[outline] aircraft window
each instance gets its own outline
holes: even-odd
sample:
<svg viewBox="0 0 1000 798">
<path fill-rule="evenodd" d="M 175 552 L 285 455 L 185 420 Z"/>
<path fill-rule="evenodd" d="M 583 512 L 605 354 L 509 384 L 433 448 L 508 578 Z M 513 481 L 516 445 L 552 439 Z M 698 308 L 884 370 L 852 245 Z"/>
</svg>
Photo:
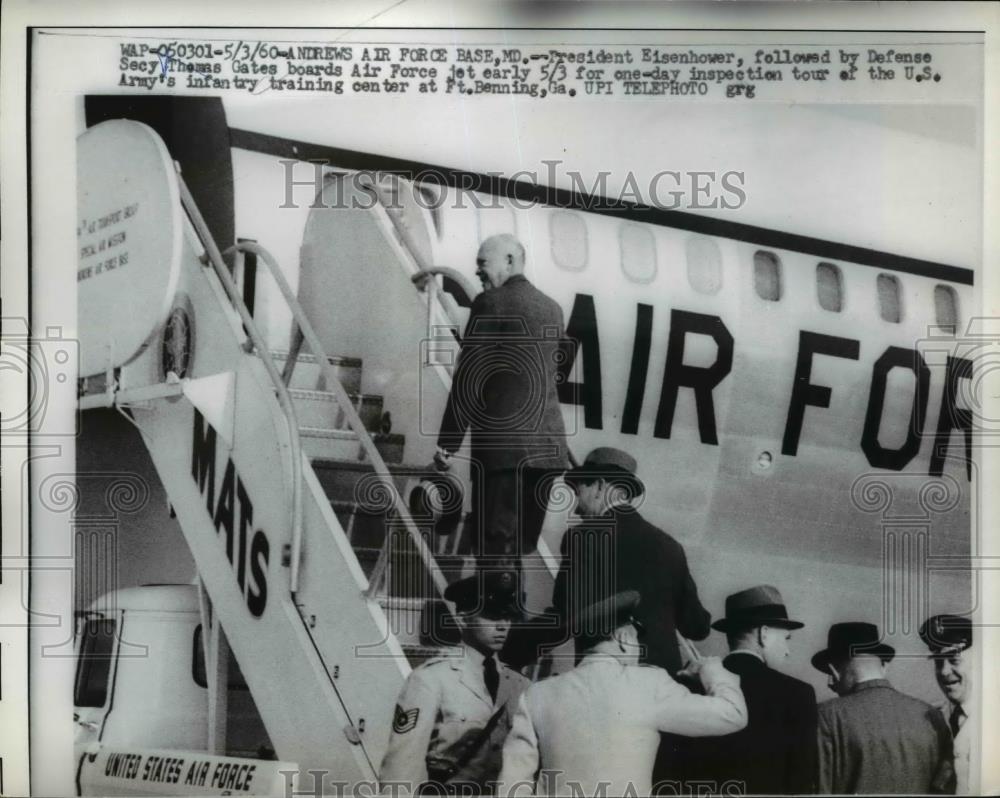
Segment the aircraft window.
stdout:
<svg viewBox="0 0 1000 798">
<path fill-rule="evenodd" d="M 825 310 L 833 312 L 841 312 L 843 304 L 842 272 L 836 265 L 829 263 L 818 263 L 817 268 L 817 296 L 821 307 Z"/>
<path fill-rule="evenodd" d="M 715 294 L 721 289 L 722 281 L 721 254 L 717 243 L 710 238 L 698 237 L 692 237 L 686 241 L 686 250 L 688 281 L 692 288 L 699 293 L 711 295 Z"/>
<path fill-rule="evenodd" d="M 757 295 L 761 298 L 768 301 L 779 301 L 782 295 L 781 268 L 779 259 L 773 253 L 758 251 L 754 255 L 754 285 Z"/>
<path fill-rule="evenodd" d="M 200 687 L 207 688 L 207 681 L 206 664 L 202 631 L 202 625 L 198 624 L 194 632 L 192 663 L 192 678 Z M 234 653 L 230 650 L 228 660 L 228 690 L 249 690 L 248 686 L 237 661 Z"/>
<path fill-rule="evenodd" d="M 934 296 L 936 323 L 942 331 L 952 335 L 956 332 L 958 321 L 958 304 L 956 292 L 951 286 L 937 285 L 934 291 Z"/>
<path fill-rule="evenodd" d="M 879 274 L 877 278 L 877 291 L 881 318 L 886 321 L 898 324 L 902 319 L 900 285 L 898 279 L 894 276 L 886 274 Z"/>
<path fill-rule="evenodd" d="M 633 224 L 625 224 L 620 229 L 621 266 L 626 277 L 633 282 L 646 284 L 651 282 L 656 278 L 657 270 L 655 242 L 652 233 L 646 228 Z"/>
<path fill-rule="evenodd" d="M 103 707 L 107 699 L 107 693 L 113 653 L 116 641 L 116 624 L 114 620 L 88 620 L 84 629 L 75 687 L 74 704 L 79 707 Z"/>
<path fill-rule="evenodd" d="M 587 231 L 584 220 L 577 214 L 567 211 L 556 211 L 551 214 L 550 219 L 551 250 L 553 259 L 560 268 L 571 271 L 581 271 L 586 267 L 588 254 Z"/>
</svg>

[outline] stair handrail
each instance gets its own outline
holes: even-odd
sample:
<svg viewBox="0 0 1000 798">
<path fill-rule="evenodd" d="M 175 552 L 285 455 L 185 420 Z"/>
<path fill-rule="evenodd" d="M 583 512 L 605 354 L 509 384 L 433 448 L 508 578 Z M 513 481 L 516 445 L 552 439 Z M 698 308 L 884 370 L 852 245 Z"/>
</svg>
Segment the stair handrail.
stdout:
<svg viewBox="0 0 1000 798">
<path fill-rule="evenodd" d="M 335 370 L 331 365 L 319 339 L 306 314 L 291 289 L 276 260 L 270 252 L 258 243 L 246 241 L 237 243 L 226 251 L 252 252 L 266 265 L 292 313 L 293 317 L 311 352 L 318 359 L 325 381 L 327 390 L 334 394 L 348 424 L 357 435 L 363 449 L 376 473 L 390 493 L 397 516 L 401 519 L 436 587 L 442 596 L 448 584 L 432 552 L 420 533 L 392 479 L 390 472 Z M 302 542 L 300 528 L 297 535 L 293 537 L 291 551 L 291 574 L 292 594 L 297 593 Z M 378 583 L 377 579 L 371 579 L 366 594 L 366 598 L 373 599 Z"/>
<path fill-rule="evenodd" d="M 433 277 L 440 276 L 450 279 L 460 287 L 470 302 L 477 296 L 479 292 L 470 280 L 461 272 L 451 267 L 435 265 L 425 266 L 420 271 L 411 276 L 411 280 L 421 292 L 427 289 L 427 284 L 433 282 Z M 450 313 L 446 307 L 442 305 L 441 307 L 453 322 L 458 322 Z M 439 291 L 444 289 L 438 288 Z"/>
<path fill-rule="evenodd" d="M 258 329 L 252 314 L 246 306 L 209 228 L 202 215 L 181 174 L 179 165 L 175 165 L 181 202 L 204 247 L 208 262 L 212 266 L 232 305 L 237 310 L 249 339 L 259 355 L 274 386 L 288 429 L 292 466 L 292 493 L 291 532 L 293 542 L 301 539 L 302 515 L 302 453 L 298 422 L 293 400 L 272 359 L 265 339 Z"/>
</svg>

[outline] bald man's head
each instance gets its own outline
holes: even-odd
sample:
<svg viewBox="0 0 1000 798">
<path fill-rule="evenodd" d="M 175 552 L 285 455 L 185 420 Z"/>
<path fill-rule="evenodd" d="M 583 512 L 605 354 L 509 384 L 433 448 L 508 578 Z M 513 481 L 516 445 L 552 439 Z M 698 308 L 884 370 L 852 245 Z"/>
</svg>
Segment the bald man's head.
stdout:
<svg viewBox="0 0 1000 798">
<path fill-rule="evenodd" d="M 486 289 L 502 286 L 512 275 L 523 273 L 525 261 L 525 249 L 517 238 L 510 234 L 499 234 L 488 238 L 481 244 L 477 257 L 477 274 Z"/>
</svg>

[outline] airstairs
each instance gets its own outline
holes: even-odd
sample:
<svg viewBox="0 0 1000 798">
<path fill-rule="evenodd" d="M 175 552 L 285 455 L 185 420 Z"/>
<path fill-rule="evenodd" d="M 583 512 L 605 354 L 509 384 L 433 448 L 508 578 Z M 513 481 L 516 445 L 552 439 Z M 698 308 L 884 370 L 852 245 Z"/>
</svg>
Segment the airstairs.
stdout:
<svg viewBox="0 0 1000 798">
<path fill-rule="evenodd" d="M 242 300 L 240 290 L 180 175 L 168 169 L 162 179 L 180 233 L 172 239 L 175 249 L 143 264 L 143 268 L 177 270 L 165 283 L 168 309 L 138 353 L 117 352 L 116 319 L 105 316 L 102 333 L 86 339 L 80 407 L 118 407 L 140 430 L 196 564 L 202 589 L 203 617 L 216 642 L 205 647 L 216 656 L 230 649 L 238 661 L 279 759 L 297 763 L 301 771 L 321 770 L 340 783 L 374 782 L 389 736 L 395 699 L 411 666 L 437 652 L 455 631 L 441 594 L 448 582 L 470 571 L 470 560 L 438 550 L 434 532 L 442 514 L 429 511 L 428 496 L 441 496 L 460 517 L 462 492 L 425 464 L 404 464 L 405 437 L 389 428 L 392 411 L 379 396 L 362 393 L 363 362 L 344 353 L 326 354 L 273 258 L 258 248 L 303 334 L 308 353 L 273 353 Z M 137 123 L 115 121 L 92 128 L 85 136 L 156 138 L 152 131 Z M 210 696 L 215 739 L 225 739 L 225 691 L 216 685 Z M 81 308 L 92 295 L 81 289 Z M 142 235 L 136 222 L 130 240 Z"/>
<path fill-rule="evenodd" d="M 142 266 L 150 275 L 117 273 L 81 284 L 81 408 L 115 407 L 136 425 L 150 454 L 197 567 L 210 675 L 223 673 L 228 650 L 236 657 L 278 758 L 342 783 L 374 782 L 388 740 L 396 697 L 410 668 L 456 639 L 455 626 L 442 592 L 450 581 L 472 572 L 472 561 L 453 552 L 462 518 L 463 490 L 456 479 L 445 479 L 425 463 L 405 463 L 406 437 L 392 430 L 392 419 L 406 408 L 384 406 L 383 396 L 363 393 L 364 362 L 347 352 L 327 353 L 276 262 L 262 246 L 241 244 L 267 266 L 296 323 L 292 352 L 272 351 L 247 306 L 226 260 L 233 252 L 220 252 L 184 182 L 155 133 L 139 123 L 118 120 L 97 125 L 81 137 L 81 229 L 108 206 L 132 208 L 121 237 L 141 252 L 145 224 L 152 223 L 164 246 L 149 250 Z M 139 294 L 151 284 L 158 317 L 148 319 L 149 334 L 135 352 L 119 329 L 121 316 L 142 324 L 142 302 L 102 305 L 111 280 L 140 279 L 126 289 Z M 226 691 L 219 677 L 209 679 L 209 753 L 225 753 Z M 100 164 L 125 145 L 154 155 L 133 155 L 107 188 Z M 416 269 L 400 219 L 382 216 L 389 237 L 395 224 L 400 254 Z M 439 295 L 425 284 L 428 318 L 448 312 Z M 157 200 L 162 208 L 156 220 L 142 220 L 142 209 Z M 407 290 L 415 296 L 418 290 L 400 273 Z"/>
</svg>

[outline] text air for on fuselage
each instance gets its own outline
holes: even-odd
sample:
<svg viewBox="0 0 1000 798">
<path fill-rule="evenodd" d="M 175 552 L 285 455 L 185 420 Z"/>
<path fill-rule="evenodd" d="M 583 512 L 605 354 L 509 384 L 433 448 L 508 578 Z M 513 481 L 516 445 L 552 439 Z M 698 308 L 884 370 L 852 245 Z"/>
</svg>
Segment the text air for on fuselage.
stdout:
<svg viewBox="0 0 1000 798">
<path fill-rule="evenodd" d="M 933 437 L 927 475 L 942 476 L 953 431 L 963 436 L 967 477 L 971 480 L 972 412 L 958 406 L 959 382 L 972 378 L 972 360 L 947 355 L 943 384 L 940 389 L 940 408 L 933 432 L 928 434 L 935 421 L 928 418 L 931 372 L 920 350 L 888 345 L 872 363 L 869 392 L 859 446 L 871 466 L 901 472 L 919 453 L 924 438 Z M 693 390 L 700 439 L 703 444 L 718 445 L 714 392 L 729 376 L 733 365 L 735 340 L 720 316 L 676 309 L 671 309 L 667 353 L 652 436 L 670 439 L 680 388 Z M 812 415 L 830 407 L 835 386 L 825 385 L 813 376 L 814 364 L 822 359 L 860 360 L 861 340 L 800 330 L 794 372 L 787 401 L 774 403 L 787 411 L 780 453 L 797 457 L 801 437 Z M 566 330 L 567 337 L 577 342 L 577 354 L 560 362 L 560 402 L 582 406 L 586 428 L 605 429 L 599 329 L 593 295 L 577 293 Z M 653 333 L 653 305 L 637 304 L 633 350 L 630 362 L 625 399 L 620 414 L 620 433 L 637 435 L 646 387 Z M 911 371 L 914 385 L 905 441 L 895 447 L 880 443 L 884 409 L 894 387 L 888 375 L 895 370 Z M 709 366 L 694 366 L 684 363 L 684 350 L 690 336 L 709 336 L 716 345 L 716 358 Z M 570 383 L 570 374 L 577 359 L 581 382 Z M 788 384 L 784 379 L 776 379 L 775 384 Z"/>
</svg>

